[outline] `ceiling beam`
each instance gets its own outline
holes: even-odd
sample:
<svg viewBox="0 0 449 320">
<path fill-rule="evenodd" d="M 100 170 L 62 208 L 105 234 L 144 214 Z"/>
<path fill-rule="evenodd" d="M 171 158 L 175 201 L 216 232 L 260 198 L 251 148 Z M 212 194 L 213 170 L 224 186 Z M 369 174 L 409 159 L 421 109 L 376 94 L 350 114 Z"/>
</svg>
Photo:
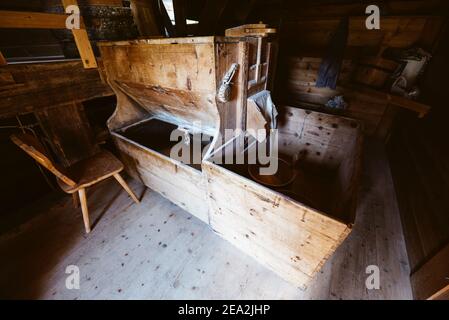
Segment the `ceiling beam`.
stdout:
<svg viewBox="0 0 449 320">
<path fill-rule="evenodd" d="M 66 26 L 66 22 L 67 16 L 63 14 L 42 13 L 38 12 L 5 11 L 1 10 L 0 13 L 0 28 L 13 28 L 15 29 L 20 28 L 43 29 L 64 29 Z"/>
<path fill-rule="evenodd" d="M 186 36 L 187 34 L 186 13 L 186 0 L 173 0 L 173 2 L 175 18 L 176 36 Z"/>
<path fill-rule="evenodd" d="M 164 5 L 162 0 L 159 0 L 159 8 L 162 19 L 163 24 L 167 32 L 169 37 L 171 37 L 175 36 L 175 29 L 166 10 L 165 5 Z"/>
<path fill-rule="evenodd" d="M 228 3 L 228 0 L 215 1 L 213 0 L 206 0 L 206 3 L 200 17 L 199 23 L 197 29 L 196 35 L 213 35 L 215 32 L 218 23 Z"/>
<path fill-rule="evenodd" d="M 73 29 L 71 30 L 82 61 L 85 68 L 97 68 L 97 64 L 95 55 L 92 48 L 86 29 L 85 29 L 84 25 L 79 27 L 81 29 Z M 78 5 L 77 0 L 62 0 L 62 3 L 65 9 L 71 5 Z"/>
</svg>

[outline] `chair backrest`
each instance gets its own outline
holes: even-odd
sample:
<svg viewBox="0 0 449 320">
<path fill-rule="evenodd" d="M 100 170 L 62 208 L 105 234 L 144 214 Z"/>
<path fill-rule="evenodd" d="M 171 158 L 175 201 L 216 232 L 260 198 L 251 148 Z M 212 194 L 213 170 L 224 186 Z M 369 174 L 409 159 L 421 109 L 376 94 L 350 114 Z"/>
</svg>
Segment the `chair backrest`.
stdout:
<svg viewBox="0 0 449 320">
<path fill-rule="evenodd" d="M 75 186 L 76 182 L 68 176 L 64 169 L 53 163 L 50 157 L 46 152 L 44 147 L 37 138 L 30 134 L 20 133 L 22 134 L 15 134 L 10 137 L 12 141 L 36 161 L 47 169 L 69 186 Z"/>
</svg>

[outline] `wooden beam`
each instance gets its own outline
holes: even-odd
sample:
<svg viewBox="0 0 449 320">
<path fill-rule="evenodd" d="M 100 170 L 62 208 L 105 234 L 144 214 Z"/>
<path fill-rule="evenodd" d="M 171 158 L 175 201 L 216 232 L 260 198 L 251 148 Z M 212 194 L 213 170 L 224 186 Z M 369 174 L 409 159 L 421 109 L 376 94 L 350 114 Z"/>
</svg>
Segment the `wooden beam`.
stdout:
<svg viewBox="0 0 449 320">
<path fill-rule="evenodd" d="M 1 52 L 0 50 L 0 66 L 7 65 L 7 62 L 5 58 Z"/>
<path fill-rule="evenodd" d="M 175 36 L 175 30 L 168 14 L 162 0 L 159 0 L 159 8 L 163 23 L 168 33 L 168 36 L 171 37 Z"/>
<path fill-rule="evenodd" d="M 83 26 L 79 29 L 72 29 L 72 33 L 74 37 L 80 56 L 85 69 L 93 68 L 97 68 L 97 64 L 95 56 L 90 42 L 88 36 L 87 32 Z M 77 0 L 62 0 L 62 3 L 65 9 L 66 8 L 71 5 L 78 5 Z"/>
<path fill-rule="evenodd" d="M 131 5 L 130 5 L 134 20 L 134 21 L 137 26 L 140 36 L 144 37 L 153 36 L 159 36 L 164 34 L 163 27 L 162 19 L 160 14 L 159 9 L 158 3 L 154 1 L 138 0 L 131 0 Z"/>
<path fill-rule="evenodd" d="M 415 298 L 418 299 L 429 299 L 436 300 L 447 296 L 449 288 L 449 244 L 439 252 L 419 269 L 411 275 L 411 281 Z"/>
<path fill-rule="evenodd" d="M 184 0 L 173 0 L 174 12 L 175 15 L 176 33 L 177 36 L 186 36 L 187 34 L 186 13 L 186 1 Z"/>
<path fill-rule="evenodd" d="M 370 96 L 374 99 L 381 99 L 387 101 L 389 104 L 416 112 L 419 118 L 424 118 L 431 110 L 430 106 L 407 98 L 381 91 L 363 87 L 359 86 L 350 86 L 349 88 L 355 92 L 369 96 Z"/>
<path fill-rule="evenodd" d="M 196 35 L 214 35 L 216 27 L 222 15 L 222 14 L 228 3 L 228 0 L 215 1 L 213 0 L 207 0 L 204 8 L 200 17 L 199 23 L 197 29 Z"/>
<path fill-rule="evenodd" d="M 63 61 L 65 62 L 22 64 L 10 64 L 0 68 L 0 118 L 10 117 L 19 114 L 29 113 L 38 110 L 61 104 L 66 104 L 70 102 L 80 102 L 104 96 L 110 96 L 114 94 L 110 87 L 105 83 L 102 82 L 97 69 L 84 69 L 81 61 Z"/>
<path fill-rule="evenodd" d="M 10 11 L 6 11 L 0 10 L 0 28 L 20 28 L 43 29 L 62 29 L 66 28 L 66 22 L 67 16 L 63 14 L 42 13 L 38 12 L 26 12 Z"/>
</svg>

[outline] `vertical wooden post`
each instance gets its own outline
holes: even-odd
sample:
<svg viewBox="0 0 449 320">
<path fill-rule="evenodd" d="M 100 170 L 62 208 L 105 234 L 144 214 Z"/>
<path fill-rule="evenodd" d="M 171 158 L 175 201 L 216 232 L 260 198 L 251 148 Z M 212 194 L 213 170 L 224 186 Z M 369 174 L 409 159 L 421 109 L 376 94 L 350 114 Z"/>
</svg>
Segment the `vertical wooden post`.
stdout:
<svg viewBox="0 0 449 320">
<path fill-rule="evenodd" d="M 159 9 L 158 3 L 155 1 L 135 0 L 131 0 L 131 10 L 133 15 L 134 21 L 137 26 L 140 36 L 160 36 L 164 34 L 163 28 L 163 24 Z"/>
<path fill-rule="evenodd" d="M 83 26 L 79 29 L 72 29 L 72 33 L 74 37 L 78 50 L 84 66 L 84 68 L 97 68 L 97 64 L 95 56 L 90 42 L 88 36 L 87 32 Z M 65 10 L 69 5 L 78 5 L 77 0 L 61 0 Z"/>
<path fill-rule="evenodd" d="M 176 36 L 185 36 L 187 35 L 186 14 L 186 1 L 184 0 L 173 0 L 174 12 L 175 16 L 176 32 Z"/>
</svg>

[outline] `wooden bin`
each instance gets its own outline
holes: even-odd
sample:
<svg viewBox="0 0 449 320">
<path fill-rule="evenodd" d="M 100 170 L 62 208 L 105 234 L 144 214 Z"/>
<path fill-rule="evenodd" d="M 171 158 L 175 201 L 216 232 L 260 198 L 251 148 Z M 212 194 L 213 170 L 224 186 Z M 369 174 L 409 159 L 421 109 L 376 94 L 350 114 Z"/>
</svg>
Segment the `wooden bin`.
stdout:
<svg viewBox="0 0 449 320">
<path fill-rule="evenodd" d="M 283 159 L 299 159 L 295 166 L 297 177 L 288 187 L 270 188 L 255 182 L 248 173 L 248 165 L 219 165 L 214 163 L 229 152 L 237 152 L 230 146 L 232 141 L 203 162 L 203 169 L 207 178 L 208 197 L 211 208 L 210 213 L 210 224 L 213 230 L 251 256 L 284 278 L 300 287 L 305 287 L 309 281 L 319 270 L 350 232 L 355 218 L 356 196 L 361 159 L 361 146 L 362 136 L 360 124 L 354 120 L 285 106 L 281 111 L 281 117 L 279 123 L 279 157 Z M 254 141 L 245 145 L 246 150 L 255 148 L 258 142 Z"/>
<path fill-rule="evenodd" d="M 254 60 L 256 41 L 243 38 L 206 37 L 172 38 L 99 43 L 102 60 L 102 74 L 117 95 L 117 109 L 107 123 L 128 171 L 132 176 L 208 224 L 208 204 L 206 200 L 206 182 L 201 171 L 201 164 L 190 165 L 171 158 L 169 150 L 173 145 L 169 140 L 170 132 L 178 127 L 182 127 L 191 134 L 200 132 L 215 142 L 202 147 L 205 155 L 212 150 L 212 146 L 219 138 L 219 133 L 224 133 L 224 129 L 243 129 L 245 124 L 244 116 L 248 89 L 255 92 L 266 89 L 267 76 L 257 83 L 249 82 L 251 72 L 248 63 Z M 222 79 L 233 63 L 237 63 L 239 67 L 233 78 L 230 101 L 221 103 L 216 97 Z M 263 44 L 266 58 L 269 43 L 265 40 Z M 268 75 L 268 63 L 264 63 L 264 73 Z"/>
<path fill-rule="evenodd" d="M 241 135 L 246 133 L 247 97 L 267 89 L 270 66 L 270 45 L 267 39 L 243 38 L 201 37 L 195 38 L 160 39 L 99 43 L 102 56 L 102 74 L 117 95 L 117 109 L 107 123 L 128 171 L 131 175 L 211 226 L 217 233 L 285 278 L 299 286 L 304 286 L 349 233 L 354 220 L 356 183 L 359 163 L 360 141 L 360 126 L 356 121 L 287 107 L 282 110 L 279 120 L 280 149 L 283 157 L 294 158 L 299 155 L 302 175 L 291 184 L 292 190 L 270 189 L 255 182 L 248 175 L 245 166 L 228 167 L 213 163 L 222 145 L 233 145 L 238 137 L 224 135 L 224 129 L 241 129 Z M 191 139 L 199 133 L 207 138 L 201 146 L 202 155 L 200 163 L 192 165 L 169 156 L 174 142 L 170 141 L 170 133 L 182 130 Z M 234 62 L 240 65 L 233 79 L 230 100 L 224 103 L 217 100 L 217 93 L 223 77 Z M 251 148 L 258 144 L 249 138 Z"/>
</svg>

